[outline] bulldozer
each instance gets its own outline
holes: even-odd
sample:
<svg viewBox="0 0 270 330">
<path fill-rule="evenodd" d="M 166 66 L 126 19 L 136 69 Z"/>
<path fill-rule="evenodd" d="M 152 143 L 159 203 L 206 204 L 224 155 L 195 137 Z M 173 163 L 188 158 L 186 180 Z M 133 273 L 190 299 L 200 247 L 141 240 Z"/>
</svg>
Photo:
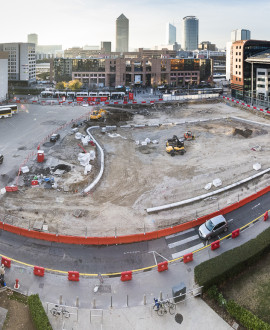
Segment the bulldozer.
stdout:
<svg viewBox="0 0 270 330">
<path fill-rule="evenodd" d="M 195 137 L 192 133 L 191 131 L 188 131 L 184 133 L 184 139 L 189 141 L 190 140 L 194 140 L 195 138 Z"/>
<path fill-rule="evenodd" d="M 90 116 L 90 120 L 94 120 L 97 121 L 105 119 L 106 115 L 107 115 L 107 111 L 102 109 L 98 110 L 94 110 L 92 114 Z"/>
<path fill-rule="evenodd" d="M 184 141 L 178 139 L 178 138 L 175 134 L 172 139 L 168 139 L 166 143 L 166 152 L 172 156 L 174 156 L 177 154 L 184 155 L 184 154 L 186 151 L 184 145 Z"/>
</svg>

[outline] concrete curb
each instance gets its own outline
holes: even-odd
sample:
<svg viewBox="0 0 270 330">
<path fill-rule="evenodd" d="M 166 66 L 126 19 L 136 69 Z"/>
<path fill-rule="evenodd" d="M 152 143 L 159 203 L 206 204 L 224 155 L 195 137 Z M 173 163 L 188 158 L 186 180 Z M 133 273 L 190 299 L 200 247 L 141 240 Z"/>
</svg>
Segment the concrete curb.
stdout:
<svg viewBox="0 0 270 330">
<path fill-rule="evenodd" d="M 227 186 L 223 188 L 217 190 L 213 192 L 194 197 L 194 198 L 189 199 L 174 203 L 164 205 L 156 207 L 148 208 L 146 209 L 147 213 L 151 213 L 165 210 L 185 205 L 192 203 L 196 201 L 204 199 L 208 197 L 213 196 L 222 192 L 226 191 L 251 180 L 267 173 L 270 171 L 270 168 L 267 168 L 267 169 L 247 178 Z"/>
</svg>

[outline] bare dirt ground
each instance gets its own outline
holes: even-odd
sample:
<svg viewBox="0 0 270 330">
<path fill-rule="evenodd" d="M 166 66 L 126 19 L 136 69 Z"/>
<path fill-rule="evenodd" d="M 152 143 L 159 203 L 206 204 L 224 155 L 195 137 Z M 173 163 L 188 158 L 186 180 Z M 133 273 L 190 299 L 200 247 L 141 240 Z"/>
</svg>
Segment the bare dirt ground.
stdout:
<svg viewBox="0 0 270 330">
<path fill-rule="evenodd" d="M 115 234 L 115 227 L 118 235 L 155 230 L 188 221 L 233 203 L 269 185 L 270 175 L 266 174 L 258 179 L 222 194 L 183 207 L 147 215 L 146 208 L 177 202 L 206 193 L 205 185 L 219 177 L 223 187 L 257 173 L 253 168 L 253 163 L 260 163 L 263 170 L 269 167 L 270 148 L 269 143 L 269 127 L 243 123 L 229 119 L 218 119 L 197 123 L 141 128 L 118 128 L 116 134 L 102 134 L 98 129 L 93 134 L 105 150 L 105 171 L 99 184 L 86 198 L 78 193 L 88 184 L 92 182 L 99 170 L 99 162 L 98 158 L 91 162 L 93 169 L 86 177 L 83 173 L 83 168 L 78 165 L 77 156 L 80 150 L 73 135 L 66 135 L 60 142 L 48 149 L 46 163 L 40 165 L 32 164 L 31 174 L 37 174 L 40 166 L 47 168 L 60 164 L 65 164 L 71 167 L 70 171 L 62 175 L 58 180 L 58 189 L 44 189 L 44 187 L 22 187 L 17 195 L 5 194 L 2 198 L 0 213 L 7 216 L 5 221 L 31 229 L 35 221 L 40 220 L 47 224 L 49 232 L 56 232 L 70 235 L 111 236 Z M 145 109 L 135 110 L 135 116 L 126 123 L 133 125 L 179 122 L 186 120 L 210 119 L 234 116 L 270 124 L 269 120 L 250 112 L 244 111 L 221 102 L 209 102 L 211 103 L 168 105 L 158 108 L 154 105 Z M 197 136 L 195 140 L 185 142 L 186 154 L 172 157 L 165 152 L 166 140 L 174 135 L 182 137 L 186 130 L 190 130 Z M 147 138 L 160 141 L 158 144 L 136 145 L 136 141 L 143 141 Z M 249 133 L 248 138 L 238 134 L 236 129 Z M 252 151 L 254 146 L 261 146 L 261 151 Z M 95 147 L 87 146 L 87 151 L 95 150 Z M 80 217 L 73 216 L 76 209 Z M 121 121 L 122 125 L 126 119 L 125 115 Z M 211 192 L 219 188 L 211 188 Z M 84 133 L 81 127 L 80 132 Z"/>
<path fill-rule="evenodd" d="M 27 298 L 11 291 L 7 290 L 0 293 L 0 307 L 7 309 L 8 311 L 5 322 L 3 328 L 5 330 L 34 330 L 35 328 L 32 322 L 27 302 Z"/>
</svg>

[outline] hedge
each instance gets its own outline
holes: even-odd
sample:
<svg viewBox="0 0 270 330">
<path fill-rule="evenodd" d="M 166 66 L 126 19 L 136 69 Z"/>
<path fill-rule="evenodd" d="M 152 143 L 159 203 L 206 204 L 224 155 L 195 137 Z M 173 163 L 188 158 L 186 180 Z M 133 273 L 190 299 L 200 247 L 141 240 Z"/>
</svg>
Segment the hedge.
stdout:
<svg viewBox="0 0 270 330">
<path fill-rule="evenodd" d="M 220 255 L 204 262 L 195 267 L 194 272 L 195 280 L 199 285 L 204 287 L 204 291 L 208 288 L 213 285 L 218 284 L 231 277 L 237 274 L 243 270 L 248 266 L 252 264 L 258 260 L 259 256 L 266 252 L 270 250 L 270 227 L 260 234 L 255 238 L 240 246 L 231 250 L 227 251 Z"/>
<path fill-rule="evenodd" d="M 229 300 L 226 305 L 226 308 L 229 314 L 234 318 L 243 326 L 248 329 L 257 330 L 270 330 L 270 325 L 266 323 L 260 319 L 252 313 L 243 307 L 242 307 L 232 300 Z"/>
<path fill-rule="evenodd" d="M 31 317 L 36 329 L 39 330 L 52 330 L 48 317 L 45 311 L 41 302 L 38 294 L 35 294 L 28 297 L 28 304 L 30 312 Z"/>
<path fill-rule="evenodd" d="M 236 302 L 232 300 L 226 301 L 226 300 L 221 292 L 220 293 L 218 289 L 214 284 L 207 292 L 208 296 L 216 301 L 219 305 L 220 306 L 225 308 L 230 315 L 231 316 L 243 326 L 248 329 L 257 330 L 270 330 L 270 325 L 266 323 L 260 319 L 251 312 L 237 304 Z"/>
</svg>

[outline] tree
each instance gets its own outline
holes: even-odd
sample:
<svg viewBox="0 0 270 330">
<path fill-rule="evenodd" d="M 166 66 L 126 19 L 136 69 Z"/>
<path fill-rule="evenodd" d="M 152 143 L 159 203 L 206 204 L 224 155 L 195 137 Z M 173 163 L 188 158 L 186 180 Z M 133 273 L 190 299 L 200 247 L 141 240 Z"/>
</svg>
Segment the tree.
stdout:
<svg viewBox="0 0 270 330">
<path fill-rule="evenodd" d="M 79 90 L 81 89 L 82 83 L 78 80 L 71 80 L 70 82 L 69 80 L 68 87 L 68 88 L 74 91 Z"/>
<path fill-rule="evenodd" d="M 58 90 L 62 90 L 66 89 L 67 85 L 67 83 L 66 83 L 62 81 L 63 82 L 58 82 L 56 85 L 56 89 Z"/>
</svg>

